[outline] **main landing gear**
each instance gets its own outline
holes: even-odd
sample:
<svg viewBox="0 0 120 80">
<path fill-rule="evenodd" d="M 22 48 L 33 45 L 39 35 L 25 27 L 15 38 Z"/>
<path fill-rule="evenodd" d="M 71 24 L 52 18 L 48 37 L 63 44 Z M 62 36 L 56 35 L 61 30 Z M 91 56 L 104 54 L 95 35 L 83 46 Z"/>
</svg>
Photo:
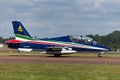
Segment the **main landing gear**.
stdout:
<svg viewBox="0 0 120 80">
<path fill-rule="evenodd" d="M 101 58 L 103 56 L 103 52 L 99 52 L 98 54 L 98 58 Z"/>
<path fill-rule="evenodd" d="M 54 54 L 55 57 L 60 57 L 62 55 L 60 54 Z"/>
</svg>

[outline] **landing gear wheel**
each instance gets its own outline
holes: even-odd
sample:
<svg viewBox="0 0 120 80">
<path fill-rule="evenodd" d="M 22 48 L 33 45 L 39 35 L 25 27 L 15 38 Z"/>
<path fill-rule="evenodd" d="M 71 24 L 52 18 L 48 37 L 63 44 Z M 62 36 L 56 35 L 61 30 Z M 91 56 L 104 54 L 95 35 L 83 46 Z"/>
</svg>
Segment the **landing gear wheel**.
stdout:
<svg viewBox="0 0 120 80">
<path fill-rule="evenodd" d="M 60 57 L 62 55 L 58 54 L 53 55 L 56 57 Z"/>
<path fill-rule="evenodd" d="M 102 53 L 101 51 L 98 55 L 99 59 L 100 58 L 102 57 Z"/>
</svg>

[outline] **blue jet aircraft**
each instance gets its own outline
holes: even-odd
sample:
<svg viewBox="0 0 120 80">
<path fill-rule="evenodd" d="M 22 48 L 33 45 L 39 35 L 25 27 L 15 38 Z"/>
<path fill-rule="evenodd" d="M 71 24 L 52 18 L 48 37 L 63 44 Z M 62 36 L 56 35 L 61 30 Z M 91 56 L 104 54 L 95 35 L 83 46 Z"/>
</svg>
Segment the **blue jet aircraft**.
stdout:
<svg viewBox="0 0 120 80">
<path fill-rule="evenodd" d="M 11 40 L 8 40 L 7 43 L 9 48 L 14 48 L 19 50 L 20 51 L 25 51 L 29 52 L 33 50 L 44 50 L 43 54 L 44 53 L 48 54 L 52 54 L 56 56 L 57 57 L 58 57 L 64 54 L 77 53 L 75 52 L 83 51 L 87 52 L 91 51 L 94 52 L 92 51 L 99 52 L 106 51 L 110 51 L 110 48 L 107 47 L 101 44 L 90 38 L 85 38 L 82 36 L 77 37 L 73 36 L 64 36 L 52 38 L 47 38 L 37 39 L 32 37 L 25 28 L 22 24 L 21 22 L 17 21 L 12 21 L 14 33 L 15 35 L 15 39 Z M 101 54 L 98 54 L 98 56 L 101 56 Z"/>
</svg>

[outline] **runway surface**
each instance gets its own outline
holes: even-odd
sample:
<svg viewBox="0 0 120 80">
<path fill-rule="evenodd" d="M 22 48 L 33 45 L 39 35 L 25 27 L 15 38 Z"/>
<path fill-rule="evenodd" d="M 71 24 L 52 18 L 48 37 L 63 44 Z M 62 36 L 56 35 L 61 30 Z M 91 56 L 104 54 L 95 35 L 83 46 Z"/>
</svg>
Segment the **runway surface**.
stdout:
<svg viewBox="0 0 120 80">
<path fill-rule="evenodd" d="M 52 64 L 56 63 L 59 64 L 120 64 L 120 58 L 116 58 L 112 57 L 113 58 L 106 58 L 108 57 L 104 58 L 106 57 L 101 58 L 93 57 L 76 56 L 67 56 L 59 57 L 45 56 L 31 56 L 25 55 L 27 56 L 23 55 L 0 55 L 0 63 L 16 63 L 14 64 L 19 63 L 26 63 L 37 64 L 41 64 L 45 63 Z"/>
</svg>

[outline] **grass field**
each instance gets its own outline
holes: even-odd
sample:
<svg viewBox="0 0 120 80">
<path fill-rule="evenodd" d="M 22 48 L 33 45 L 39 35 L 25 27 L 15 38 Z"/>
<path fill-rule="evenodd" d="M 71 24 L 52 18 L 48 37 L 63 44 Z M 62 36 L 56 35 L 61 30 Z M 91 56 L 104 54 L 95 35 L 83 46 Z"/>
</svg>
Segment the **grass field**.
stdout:
<svg viewBox="0 0 120 80">
<path fill-rule="evenodd" d="M 0 80 L 120 80 L 120 65 L 102 64 L 6 64 L 0 63 Z M 16 51 L 8 50 L 0 50 L 0 55 L 33 55 L 44 56 L 48 56 L 44 54 L 40 54 L 40 52 L 36 52 L 36 51 L 29 53 L 20 53 Z M 90 57 L 92 56 L 97 57 L 97 54 L 89 53 L 91 54 L 85 53 L 87 54 L 80 53 L 82 54 L 76 54 L 66 55 L 69 56 L 85 56 Z M 120 54 L 105 54 L 102 56 L 107 57 L 120 57 Z"/>
<path fill-rule="evenodd" d="M 1 62 L 0 67 L 0 80 L 120 80 L 120 65 L 101 64 L 2 64 Z M 39 54 L 38 54 L 39 52 L 24 53 L 12 52 L 11 51 L 9 52 L 1 51 L 0 54 L 3 55 L 32 55 L 45 56 L 47 55 Z M 68 55 L 71 56 L 96 56 L 96 54 L 71 54 L 73 55 Z M 120 56 L 120 54 L 104 54 L 104 56 L 108 57 L 112 57 L 112 56 L 116 57 Z"/>
<path fill-rule="evenodd" d="M 120 65 L 96 65 L 90 64 L 74 65 L 66 64 L 68 65 L 64 64 L 0 64 L 0 80 L 120 80 L 120 75 L 119 77 L 120 73 Z"/>
</svg>

